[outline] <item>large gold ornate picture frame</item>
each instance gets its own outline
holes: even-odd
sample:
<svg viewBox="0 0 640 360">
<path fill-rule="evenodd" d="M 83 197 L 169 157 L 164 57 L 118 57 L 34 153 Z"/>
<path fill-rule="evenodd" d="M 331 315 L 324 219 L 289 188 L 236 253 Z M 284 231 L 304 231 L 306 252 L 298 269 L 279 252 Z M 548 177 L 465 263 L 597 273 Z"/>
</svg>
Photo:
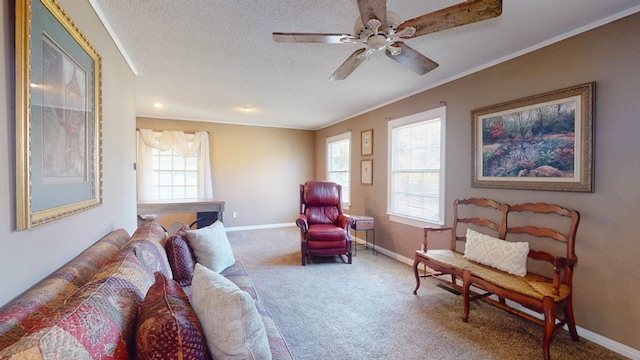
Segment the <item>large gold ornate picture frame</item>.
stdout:
<svg viewBox="0 0 640 360">
<path fill-rule="evenodd" d="M 593 192 L 593 154 L 595 82 L 591 82 L 482 108 L 472 110 L 472 187 L 587 192 Z"/>
<path fill-rule="evenodd" d="M 16 230 L 23 230 L 68 216 L 102 204 L 101 171 L 102 152 L 101 145 L 101 58 L 75 24 L 55 0 L 16 0 L 16 224 Z"/>
</svg>

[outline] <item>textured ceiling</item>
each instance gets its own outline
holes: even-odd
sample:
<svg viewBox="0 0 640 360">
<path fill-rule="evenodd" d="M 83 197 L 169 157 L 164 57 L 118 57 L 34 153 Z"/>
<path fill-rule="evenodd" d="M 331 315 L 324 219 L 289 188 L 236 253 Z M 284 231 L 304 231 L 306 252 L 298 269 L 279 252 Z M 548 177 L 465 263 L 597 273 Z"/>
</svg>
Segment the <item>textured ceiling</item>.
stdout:
<svg viewBox="0 0 640 360">
<path fill-rule="evenodd" d="M 272 38 L 272 32 L 352 33 L 355 19 L 359 16 L 355 0 L 111 0 L 89 0 L 136 73 L 136 110 L 137 116 L 304 129 L 318 129 L 413 94 L 436 86 L 636 12 L 640 11 L 640 0 L 503 0 L 503 14 L 496 18 L 407 40 L 407 44 L 440 64 L 438 68 L 422 76 L 416 75 L 380 53 L 376 54 L 362 64 L 345 80 L 332 82 L 327 79 L 359 45 L 352 44 L 306 44 L 276 43 Z M 390 0 L 388 8 L 405 20 L 455 4 L 460 0 Z M 161 109 L 154 108 L 155 101 L 164 104 Z M 251 107 L 254 111 L 244 112 L 242 107 Z"/>
</svg>

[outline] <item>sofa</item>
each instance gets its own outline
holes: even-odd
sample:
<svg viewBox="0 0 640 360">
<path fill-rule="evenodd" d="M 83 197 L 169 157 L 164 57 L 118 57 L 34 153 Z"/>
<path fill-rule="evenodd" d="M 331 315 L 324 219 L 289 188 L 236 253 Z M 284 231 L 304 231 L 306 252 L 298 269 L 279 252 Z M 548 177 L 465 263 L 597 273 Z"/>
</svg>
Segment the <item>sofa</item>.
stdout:
<svg viewBox="0 0 640 360">
<path fill-rule="evenodd" d="M 188 276 L 218 276 L 219 286 L 228 288 L 249 307 L 242 311 L 257 314 L 260 337 L 267 340 L 266 354 L 251 354 L 249 358 L 293 359 L 292 355 L 274 320 L 259 298 L 254 285 L 241 262 L 237 259 L 219 273 L 196 264 L 196 256 L 182 256 L 188 260 L 177 264 L 176 259 L 183 250 L 190 250 L 189 242 L 177 235 L 169 236 L 160 224 L 152 219 L 141 223 L 131 237 L 125 229 L 117 229 L 105 236 L 69 262 L 8 303 L 0 309 L 0 359 L 127 359 L 154 358 L 213 359 L 220 358 L 211 347 L 211 329 L 220 334 L 223 325 L 211 324 L 209 316 L 236 317 L 237 312 L 214 314 L 224 308 L 207 305 L 209 313 L 198 313 L 192 303 L 199 290 Z M 234 337 L 246 336 L 240 330 L 224 328 L 224 334 L 239 334 Z M 235 327 L 238 321 L 232 318 L 227 320 Z M 224 298 L 210 297 L 223 304 Z M 204 292 L 199 298 L 210 296 Z"/>
</svg>

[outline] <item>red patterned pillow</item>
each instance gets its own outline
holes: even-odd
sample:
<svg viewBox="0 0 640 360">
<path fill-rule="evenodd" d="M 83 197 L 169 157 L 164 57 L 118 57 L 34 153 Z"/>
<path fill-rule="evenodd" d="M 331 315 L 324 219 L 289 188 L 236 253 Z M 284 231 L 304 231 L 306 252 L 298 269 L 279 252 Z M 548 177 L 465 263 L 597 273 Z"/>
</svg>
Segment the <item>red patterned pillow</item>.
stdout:
<svg viewBox="0 0 640 360">
<path fill-rule="evenodd" d="M 179 235 L 174 235 L 168 239 L 165 245 L 165 249 L 167 254 L 167 258 L 173 274 L 173 279 L 183 286 L 189 286 L 191 283 L 195 266 L 195 258 L 188 243 Z"/>
<path fill-rule="evenodd" d="M 150 288 L 139 310 L 136 331 L 136 347 L 137 359 L 210 359 L 202 327 L 183 290 L 177 282 L 168 278 L 161 272 L 155 272 L 156 282 Z"/>
</svg>

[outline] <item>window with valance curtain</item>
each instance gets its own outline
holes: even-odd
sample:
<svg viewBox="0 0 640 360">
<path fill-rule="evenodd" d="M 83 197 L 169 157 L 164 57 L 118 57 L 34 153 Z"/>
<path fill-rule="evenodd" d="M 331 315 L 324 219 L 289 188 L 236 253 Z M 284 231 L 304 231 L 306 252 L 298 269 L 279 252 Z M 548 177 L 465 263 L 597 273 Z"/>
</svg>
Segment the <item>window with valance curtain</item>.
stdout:
<svg viewBox="0 0 640 360">
<path fill-rule="evenodd" d="M 213 198 L 213 189 L 208 137 L 208 132 L 197 132 L 193 135 L 178 131 L 166 131 L 158 132 L 148 129 L 139 129 L 138 134 L 138 147 L 137 188 L 138 200 L 197 199 Z"/>
</svg>

